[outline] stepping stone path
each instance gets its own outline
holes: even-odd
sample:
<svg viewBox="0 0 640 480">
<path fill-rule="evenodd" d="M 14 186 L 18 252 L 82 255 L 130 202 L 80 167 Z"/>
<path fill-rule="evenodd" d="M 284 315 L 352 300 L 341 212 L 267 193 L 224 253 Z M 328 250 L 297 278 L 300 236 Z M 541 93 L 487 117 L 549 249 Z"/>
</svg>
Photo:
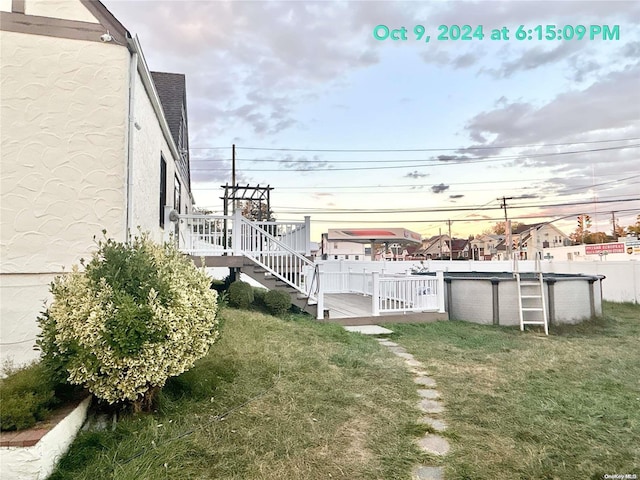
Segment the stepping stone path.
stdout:
<svg viewBox="0 0 640 480">
<path fill-rule="evenodd" d="M 384 338 L 377 338 L 378 342 L 397 356 L 403 359 L 405 364 L 415 376 L 414 381 L 417 387 L 417 391 L 420 397 L 419 408 L 426 414 L 418 421 L 431 426 L 437 433 L 446 430 L 447 426 L 445 422 L 437 417 L 444 411 L 444 407 L 439 400 L 440 394 L 436 389 L 436 381 L 425 372 L 423 365 L 402 347 L 396 343 Z M 437 434 L 428 433 L 418 441 L 419 447 L 425 452 L 432 455 L 443 456 L 449 452 L 450 446 L 447 439 Z M 444 480 L 444 471 L 443 467 L 419 466 L 412 471 L 412 480 Z"/>
</svg>

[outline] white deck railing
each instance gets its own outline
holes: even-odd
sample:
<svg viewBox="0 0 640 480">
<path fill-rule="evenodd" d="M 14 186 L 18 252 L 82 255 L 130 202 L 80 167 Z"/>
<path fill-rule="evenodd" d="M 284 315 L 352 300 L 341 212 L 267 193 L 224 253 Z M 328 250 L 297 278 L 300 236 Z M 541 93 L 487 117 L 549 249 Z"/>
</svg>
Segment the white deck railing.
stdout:
<svg viewBox="0 0 640 480">
<path fill-rule="evenodd" d="M 444 281 L 443 271 L 436 272 L 435 276 L 417 275 L 385 275 L 376 271 L 370 272 L 365 269 L 361 271 L 324 271 L 322 264 L 318 270 L 319 282 L 317 291 L 318 309 L 318 319 L 322 318 L 324 306 L 324 294 L 356 293 L 371 297 L 372 315 L 377 316 L 386 313 L 401 313 L 434 311 L 445 312 Z"/>
<path fill-rule="evenodd" d="M 207 256 L 234 255 L 249 258 L 256 264 L 265 269 L 268 275 L 274 276 L 302 293 L 315 297 L 312 287 L 306 277 L 306 272 L 313 271 L 313 263 L 304 256 L 310 254 L 310 217 L 305 217 L 305 222 L 260 222 L 250 221 L 243 217 L 239 209 L 232 216 L 188 214 L 173 216 L 168 208 L 165 217 L 165 225 L 173 219 L 178 222 L 177 240 L 179 249 L 185 253 L 195 256 Z"/>
<path fill-rule="evenodd" d="M 178 242 L 178 246 L 180 250 L 191 255 L 198 256 L 216 255 L 233 254 L 231 234 L 230 235 L 233 216 L 219 216 L 188 214 L 190 215 L 179 215 Z"/>
<path fill-rule="evenodd" d="M 239 235 L 235 236 L 236 243 L 239 239 L 239 250 L 242 255 L 251 259 L 269 273 L 299 291 L 313 297 L 313 293 L 305 275 L 308 269 L 314 265 L 312 261 L 294 250 L 287 244 L 265 231 L 264 226 L 257 222 L 253 222 L 242 219 L 239 223 Z M 238 223 L 236 223 L 236 232 L 238 232 Z"/>
<path fill-rule="evenodd" d="M 184 214 L 178 215 L 178 246 L 181 251 L 196 256 L 241 255 L 239 248 L 234 249 L 234 240 L 236 247 L 240 246 L 240 237 L 234 237 L 234 232 L 239 232 L 240 228 L 234 228 L 234 226 L 250 223 L 279 241 L 285 248 L 302 255 L 310 255 L 310 217 L 305 217 L 304 222 L 252 222 L 245 219 L 238 210 L 234 215 L 216 215 Z"/>
<path fill-rule="evenodd" d="M 373 316 L 377 316 L 383 313 L 398 313 L 432 311 L 444 312 L 444 280 L 442 272 L 436 272 L 436 277 L 424 276 L 380 277 L 378 273 L 373 273 L 373 287 L 372 304 Z"/>
</svg>

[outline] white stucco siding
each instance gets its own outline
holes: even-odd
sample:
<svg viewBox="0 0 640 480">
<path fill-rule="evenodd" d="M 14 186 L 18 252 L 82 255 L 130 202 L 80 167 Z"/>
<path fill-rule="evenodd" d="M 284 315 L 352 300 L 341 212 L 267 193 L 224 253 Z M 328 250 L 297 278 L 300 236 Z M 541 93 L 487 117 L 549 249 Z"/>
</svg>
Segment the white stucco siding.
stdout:
<svg viewBox="0 0 640 480">
<path fill-rule="evenodd" d="M 160 195 L 160 173 L 161 155 L 167 163 L 166 204 L 177 209 L 174 204 L 174 179 L 177 172 L 176 163 L 173 157 L 168 143 L 160 126 L 160 120 L 157 116 L 149 96 L 138 73 L 136 78 L 133 117 L 134 121 L 140 128 L 132 128 L 133 158 L 132 192 L 133 208 L 132 226 L 134 235 L 139 227 L 144 231 L 150 233 L 152 238 L 157 241 L 163 241 L 165 230 L 160 227 L 160 215 L 159 211 Z M 181 197 L 182 205 L 180 211 L 184 212 L 189 202 L 188 191 L 184 179 L 180 179 L 182 193 Z M 164 227 L 170 229 L 170 224 Z"/>
<path fill-rule="evenodd" d="M 0 341 L 0 360 L 12 359 L 19 365 L 38 356 L 31 348 L 38 332 L 36 318 L 43 309 L 43 300 L 49 297 L 48 286 L 54 275 L 89 257 L 95 246 L 93 237 L 105 229 L 113 238 L 124 239 L 126 202 L 125 193 L 126 152 L 125 135 L 128 95 L 128 53 L 126 48 L 99 43 L 0 31 L 0 55 L 2 59 L 0 128 L 2 132 L 0 148 L 0 189 L 2 193 L 0 236 Z"/>
<path fill-rule="evenodd" d="M 80 21 L 92 23 L 100 23 L 82 4 L 79 0 L 25 0 L 25 14 L 45 17 Z"/>
<path fill-rule="evenodd" d="M 50 303 L 51 297 L 49 290 L 49 285 L 56 275 L 16 274 L 12 275 L 0 274 L 0 300 L 2 320 L 0 324 L 0 357 L 2 361 L 10 360 L 17 365 L 25 364 L 39 357 L 39 353 L 33 349 L 37 336 L 40 332 L 37 322 L 37 315 L 44 310 L 45 302 Z"/>
<path fill-rule="evenodd" d="M 12 12 L 12 0 L 0 0 L 0 11 Z"/>
<path fill-rule="evenodd" d="M 126 49 L 97 43 L 15 33 L 2 31 L 0 35 L 2 63 L 2 87 L 0 91 L 2 140 L 1 150 L 2 228 L 0 234 L 1 272 L 56 272 L 75 263 L 93 247 L 93 235 L 100 235 L 103 228 L 114 238 L 123 238 L 125 202 L 125 132 L 128 95 L 128 53 Z"/>
</svg>

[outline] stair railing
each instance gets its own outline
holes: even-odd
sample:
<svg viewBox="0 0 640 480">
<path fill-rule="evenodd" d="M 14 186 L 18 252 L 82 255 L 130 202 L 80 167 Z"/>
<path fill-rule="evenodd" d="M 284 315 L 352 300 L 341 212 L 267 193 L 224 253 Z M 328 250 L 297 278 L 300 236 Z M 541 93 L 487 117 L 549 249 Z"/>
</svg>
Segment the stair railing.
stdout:
<svg viewBox="0 0 640 480">
<path fill-rule="evenodd" d="M 234 225 L 232 242 L 234 253 L 242 255 L 248 258 L 267 272 L 303 294 L 313 297 L 312 293 L 305 288 L 306 276 L 303 271 L 304 267 L 313 267 L 314 263 L 268 232 L 264 227 L 246 219 L 237 211 L 234 217 Z"/>
</svg>

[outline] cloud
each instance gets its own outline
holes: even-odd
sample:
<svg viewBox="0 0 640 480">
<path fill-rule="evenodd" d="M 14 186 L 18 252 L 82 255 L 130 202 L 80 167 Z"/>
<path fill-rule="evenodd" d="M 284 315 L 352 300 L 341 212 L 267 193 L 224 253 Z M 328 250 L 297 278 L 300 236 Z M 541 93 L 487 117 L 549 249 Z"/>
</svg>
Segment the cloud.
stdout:
<svg viewBox="0 0 640 480">
<path fill-rule="evenodd" d="M 466 155 L 446 155 L 442 154 L 432 158 L 432 160 L 435 160 L 443 162 L 460 161 L 468 160 L 472 158 Z"/>
<path fill-rule="evenodd" d="M 147 62 L 153 70 L 185 73 L 187 77 L 188 101 L 192 135 L 206 139 L 248 125 L 257 136 L 272 135 L 289 129 L 296 124 L 294 108 L 304 100 L 318 95 L 324 89 L 331 88 L 332 82 L 343 77 L 345 72 L 369 67 L 379 62 L 380 44 L 370 41 L 370 30 L 381 21 L 406 21 L 405 10 L 413 8 L 407 4 L 382 3 L 366 5 L 331 2 L 250 2 L 156 1 L 151 9 L 147 1 L 129 1 L 105 0 L 105 4 L 133 34 L 140 34 Z"/>
<path fill-rule="evenodd" d="M 595 83 L 581 90 L 570 90 L 559 94 L 544 104 L 521 101 L 503 103 L 491 110 L 480 112 L 468 120 L 465 129 L 470 138 L 478 143 L 463 151 L 472 151 L 476 147 L 569 143 L 565 146 L 535 147 L 520 150 L 519 155 L 532 155 L 528 165 L 551 166 L 557 169 L 584 169 L 584 165 L 593 162 L 622 163 L 624 168 L 637 168 L 637 148 L 615 149 L 626 144 L 622 143 L 585 144 L 581 142 L 588 141 L 640 137 L 640 90 L 637 85 L 640 74 L 640 63 L 608 74 Z M 501 151 L 497 149 L 484 152 L 494 155 Z M 580 154 L 564 154 L 572 151 L 585 151 Z M 544 153 L 557 154 L 553 156 L 536 156 Z"/>
<path fill-rule="evenodd" d="M 310 158 L 306 156 L 295 157 L 289 153 L 285 157 L 279 160 L 279 165 L 287 169 L 299 171 L 307 171 L 319 169 L 330 168 L 329 162 L 320 159 L 320 158 L 317 154 Z"/>
<path fill-rule="evenodd" d="M 577 42 L 570 42 L 566 41 L 553 48 L 549 49 L 542 46 L 536 46 L 525 51 L 514 59 L 503 63 L 498 69 L 483 69 L 497 78 L 506 78 L 510 77 L 519 71 L 523 71 L 532 70 L 545 65 L 557 62 L 567 57 L 581 47 Z"/>
<path fill-rule="evenodd" d="M 410 172 L 405 175 L 404 174 L 404 178 L 411 178 L 415 179 L 422 178 L 429 176 L 429 174 L 423 173 L 416 170 L 412 171 L 414 172 Z"/>
<path fill-rule="evenodd" d="M 432 192 L 438 194 L 443 192 L 449 189 L 449 185 L 444 185 L 442 182 L 441 184 L 435 185 L 434 184 L 431 188 Z"/>
</svg>

